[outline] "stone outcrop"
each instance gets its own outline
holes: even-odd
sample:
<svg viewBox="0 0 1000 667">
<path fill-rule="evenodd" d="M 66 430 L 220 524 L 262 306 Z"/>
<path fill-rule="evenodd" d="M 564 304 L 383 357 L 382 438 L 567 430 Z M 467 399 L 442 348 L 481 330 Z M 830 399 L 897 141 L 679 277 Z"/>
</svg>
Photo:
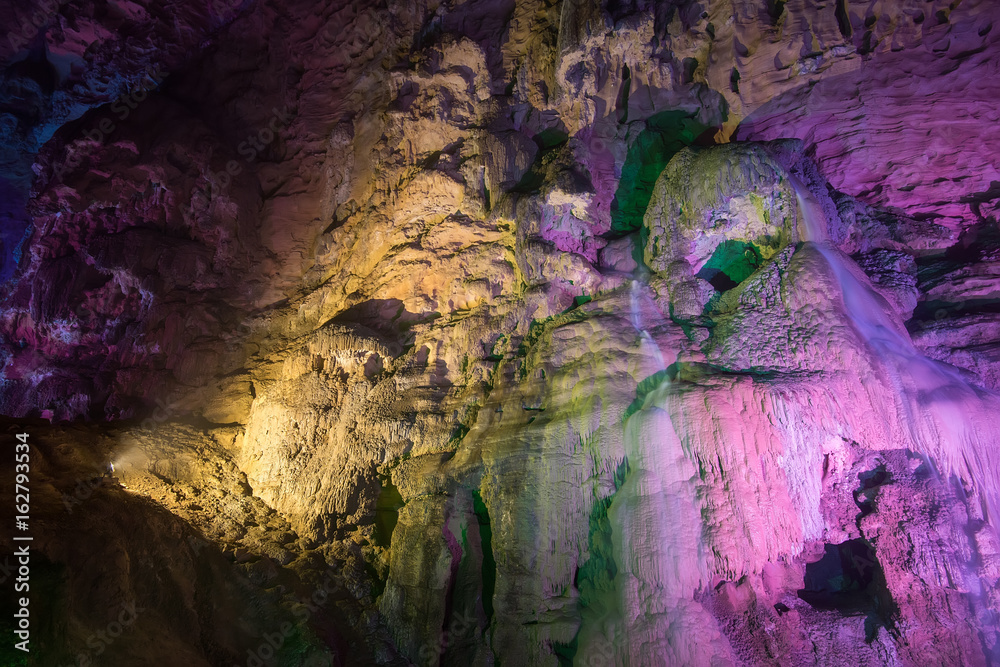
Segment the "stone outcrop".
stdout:
<svg viewBox="0 0 1000 667">
<path fill-rule="evenodd" d="M 167 651 L 192 664 L 271 664 L 762 665 L 985 665 L 1000 660 L 997 415 L 1000 374 L 995 173 L 991 169 L 997 9 L 992 3 L 730 2 L 474 2 L 459 3 L 181 3 L 169 19 L 149 3 L 52 5 L 33 40 L 0 52 L 3 74 L 4 251 L 31 221 L 16 269 L 0 295 L 0 411 L 37 440 L 38 555 L 45 560 L 46 665 L 71 661 L 123 602 L 153 610 L 106 650 L 122 664 L 152 664 Z M 13 4 L 0 9 L 13 25 L 33 20 Z"/>
</svg>

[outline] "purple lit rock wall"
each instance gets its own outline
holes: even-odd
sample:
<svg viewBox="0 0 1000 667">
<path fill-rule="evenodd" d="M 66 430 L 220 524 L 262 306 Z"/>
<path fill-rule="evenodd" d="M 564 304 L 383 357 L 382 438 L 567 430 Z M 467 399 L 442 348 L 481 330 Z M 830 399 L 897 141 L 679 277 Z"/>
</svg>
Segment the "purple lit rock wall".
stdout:
<svg viewBox="0 0 1000 667">
<path fill-rule="evenodd" d="M 1000 457 L 1000 300 L 996 107 L 1000 6 L 990 2 L 559 1 L 42 3 L 32 7 L 0 0 L 0 185 L 3 255 L 0 324 L 0 401 L 5 437 L 31 432 L 38 578 L 39 665 L 96 659 L 92 640 L 126 609 L 141 609 L 120 638 L 100 644 L 108 664 L 252 665 L 988 665 L 1000 660 Z"/>
</svg>

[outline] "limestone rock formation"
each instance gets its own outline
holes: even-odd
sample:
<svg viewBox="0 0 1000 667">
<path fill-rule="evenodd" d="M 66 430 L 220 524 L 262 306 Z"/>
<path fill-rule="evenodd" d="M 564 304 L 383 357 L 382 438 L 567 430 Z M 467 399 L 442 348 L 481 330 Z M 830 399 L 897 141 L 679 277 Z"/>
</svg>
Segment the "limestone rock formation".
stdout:
<svg viewBox="0 0 1000 667">
<path fill-rule="evenodd" d="M 908 2 L 555 1 L 325 2 L 40 3 L 37 12 L 0 0 L 0 13 L 15 37 L 0 41 L 0 210 L 4 261 L 0 319 L 0 402 L 5 438 L 31 433 L 39 664 L 60 665 L 98 656 L 91 640 L 121 613 L 143 609 L 101 653 L 119 665 L 162 665 L 164 654 L 190 665 L 987 665 L 1000 661 L 1000 428 L 1000 265 L 994 137 L 998 5 L 987 0 Z"/>
</svg>

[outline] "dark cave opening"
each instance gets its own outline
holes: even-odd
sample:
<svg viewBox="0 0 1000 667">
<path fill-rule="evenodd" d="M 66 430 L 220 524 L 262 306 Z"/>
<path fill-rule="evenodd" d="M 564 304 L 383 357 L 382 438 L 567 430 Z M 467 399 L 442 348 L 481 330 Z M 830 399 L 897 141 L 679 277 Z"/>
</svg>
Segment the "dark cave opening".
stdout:
<svg viewBox="0 0 1000 667">
<path fill-rule="evenodd" d="M 377 546 L 386 547 L 391 546 L 391 539 L 398 520 L 399 510 L 403 507 L 404 502 L 400 493 L 397 488 L 388 477 L 380 479 L 381 490 L 376 500 L 375 515 L 375 538 Z"/>
<path fill-rule="evenodd" d="M 619 186 L 611 205 L 611 230 L 613 234 L 621 236 L 642 228 L 642 220 L 648 206 L 656 180 L 672 157 L 683 148 L 694 143 L 707 128 L 686 111 L 675 110 L 661 112 L 647 119 L 646 126 L 629 148 L 623 168 Z"/>
<path fill-rule="evenodd" d="M 863 540 L 857 539 L 838 544 L 825 544 L 823 557 L 818 561 L 807 564 L 803 589 L 798 591 L 798 596 L 815 608 L 834 609 L 847 613 L 858 613 L 870 611 L 873 607 L 872 588 L 875 582 L 878 566 L 873 549 Z"/>
<path fill-rule="evenodd" d="M 482 603 L 487 625 L 491 622 L 494 613 L 493 600 L 496 582 L 496 563 L 493 552 L 492 541 L 492 532 L 488 508 L 483 501 L 480 493 L 477 489 L 473 494 L 473 509 L 478 521 L 483 558 L 482 569 Z"/>
<path fill-rule="evenodd" d="M 712 256 L 696 275 L 710 283 L 718 292 L 725 292 L 736 287 L 754 273 L 763 262 L 762 253 L 752 244 L 734 240 L 724 242 L 718 246 Z"/>
<path fill-rule="evenodd" d="M 568 142 L 569 136 L 563 124 L 557 126 L 549 127 L 538 132 L 532 139 L 538 148 L 538 151 L 533 162 L 520 179 L 509 191 L 513 193 L 524 194 L 536 193 L 545 181 L 545 167 L 546 159 L 557 149 L 561 148 Z"/>
<path fill-rule="evenodd" d="M 631 71 L 628 65 L 624 63 L 622 71 L 622 83 L 616 106 L 616 115 L 619 122 L 624 123 L 628 122 L 628 109 L 630 90 L 632 82 Z"/>
<path fill-rule="evenodd" d="M 439 318 L 439 313 L 415 313 L 406 310 L 400 299 L 372 299 L 355 304 L 343 311 L 331 320 L 332 323 L 346 325 L 361 325 L 378 334 L 385 342 L 403 349 L 408 349 L 414 339 L 411 330 L 413 325 Z"/>
<path fill-rule="evenodd" d="M 797 596 L 815 609 L 829 611 L 835 610 L 846 616 L 865 616 L 866 641 L 872 642 L 879 627 L 891 627 L 890 617 L 894 608 L 882 568 L 877 559 L 874 548 L 865 539 L 854 539 L 838 544 L 824 544 L 824 555 L 817 561 L 806 565 L 804 588 L 797 591 Z"/>
<path fill-rule="evenodd" d="M 846 40 L 850 40 L 853 34 L 853 30 L 847 6 L 847 0 L 837 0 L 835 10 L 835 15 L 838 25 L 839 31 Z"/>
<path fill-rule="evenodd" d="M 767 9 L 768 15 L 771 21 L 772 25 L 777 25 L 781 17 L 784 13 L 784 9 L 786 2 L 783 0 L 767 0 Z"/>
<path fill-rule="evenodd" d="M 869 515 L 875 511 L 875 498 L 881 485 L 889 483 L 890 479 L 890 475 L 883 464 L 870 471 L 860 473 L 859 476 L 860 487 L 853 492 L 855 503 L 861 511 L 859 518 Z"/>
</svg>

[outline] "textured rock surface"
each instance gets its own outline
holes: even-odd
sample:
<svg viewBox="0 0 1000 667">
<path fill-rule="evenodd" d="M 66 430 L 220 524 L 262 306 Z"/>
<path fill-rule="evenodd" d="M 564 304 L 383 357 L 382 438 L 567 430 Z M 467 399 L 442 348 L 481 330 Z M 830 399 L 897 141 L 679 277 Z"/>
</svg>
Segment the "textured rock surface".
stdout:
<svg viewBox="0 0 1000 667">
<path fill-rule="evenodd" d="M 4 251 L 31 225 L 0 314 L 0 411 L 37 436 L 38 550 L 52 567 L 44 664 L 67 663 L 123 601 L 155 610 L 110 649 L 121 664 L 149 664 L 168 651 L 193 664 L 241 664 L 289 622 L 273 664 L 678 665 L 985 665 L 1000 660 L 1000 544 L 997 539 L 1000 354 L 992 88 L 998 85 L 994 3 L 614 2 L 476 1 L 457 3 L 183 3 L 166 11 L 145 3 L 53 5 L 32 37 L 2 45 Z M 4 3 L 0 17 L 27 26 L 23 9 Z M 111 460 L 123 485 L 93 480 Z"/>
</svg>

